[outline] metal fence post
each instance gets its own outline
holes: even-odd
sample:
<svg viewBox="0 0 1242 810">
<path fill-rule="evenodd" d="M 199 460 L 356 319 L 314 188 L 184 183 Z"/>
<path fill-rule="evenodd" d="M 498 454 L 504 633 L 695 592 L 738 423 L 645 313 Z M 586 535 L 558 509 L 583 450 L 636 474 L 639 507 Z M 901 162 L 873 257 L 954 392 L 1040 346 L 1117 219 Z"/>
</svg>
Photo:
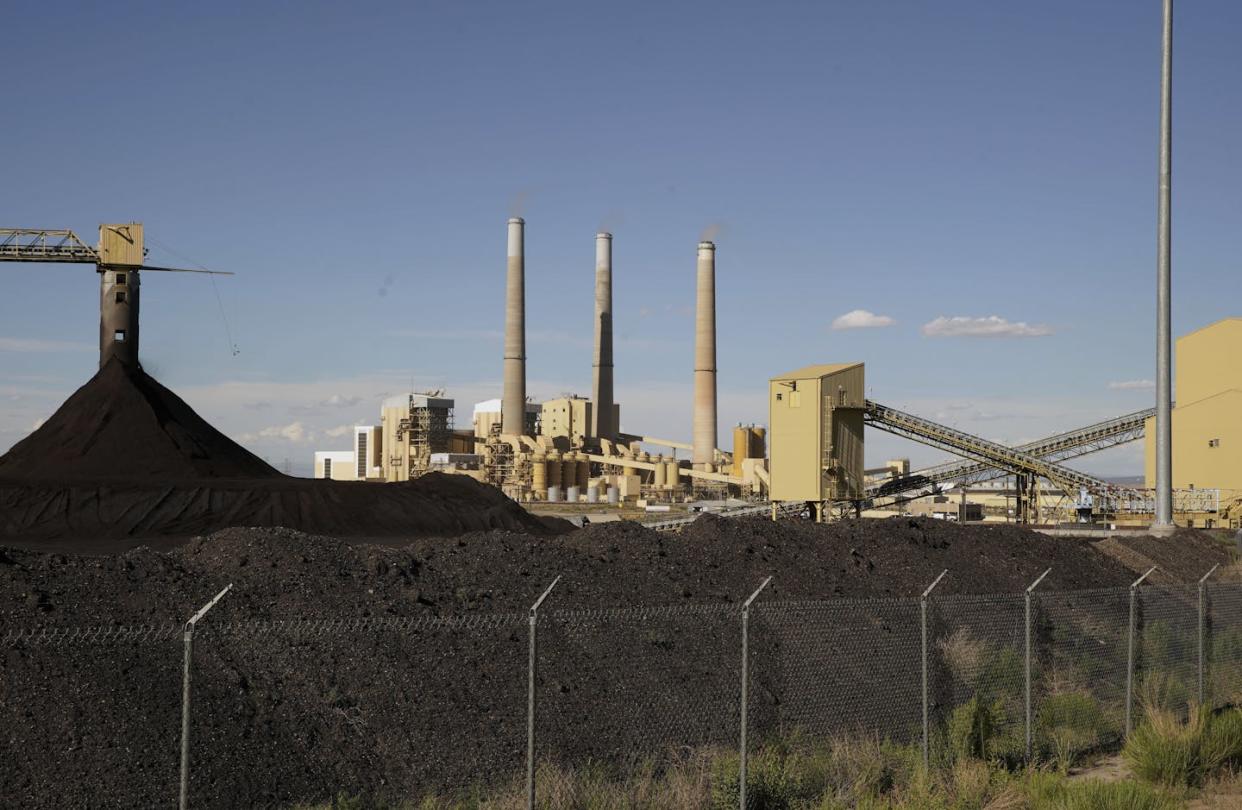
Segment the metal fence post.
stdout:
<svg viewBox="0 0 1242 810">
<path fill-rule="evenodd" d="M 920 599 L 921 639 L 922 743 L 922 757 L 924 769 L 928 770 L 930 765 L 929 748 L 929 680 L 928 657 L 928 634 L 927 613 L 928 599 L 931 593 L 948 572 L 946 568 L 941 573 L 922 594 Z"/>
<path fill-rule="evenodd" d="M 191 690 L 193 636 L 196 625 L 207 613 L 234 586 L 230 583 L 186 622 L 183 633 L 184 652 L 183 667 L 182 713 L 179 790 L 179 809 L 184 810 L 188 807 L 189 770 L 190 764 Z"/>
<path fill-rule="evenodd" d="M 532 606 L 529 611 L 528 660 L 527 743 L 527 810 L 534 810 L 536 797 L 535 784 L 535 753 L 536 691 L 537 635 L 537 619 L 538 609 L 561 579 L 559 574 Z"/>
<path fill-rule="evenodd" d="M 1206 596 L 1205 589 L 1207 580 L 1219 567 L 1219 563 L 1214 565 L 1198 582 L 1198 702 L 1201 707 L 1205 702 L 1205 657 L 1206 635 Z"/>
<path fill-rule="evenodd" d="M 742 630 L 741 665 L 740 729 L 739 756 L 739 810 L 747 810 L 747 775 L 748 745 L 747 740 L 748 722 L 748 630 L 750 609 L 753 602 L 773 579 L 769 575 L 744 603 L 741 616 Z"/>
<path fill-rule="evenodd" d="M 1046 577 L 1052 569 L 1048 568 L 1025 590 L 1025 660 L 1024 664 L 1025 714 L 1025 757 L 1028 764 L 1032 758 L 1033 736 L 1032 679 L 1032 605 L 1033 591 Z"/>
<path fill-rule="evenodd" d="M 1126 689 L 1125 722 L 1125 739 L 1129 737 L 1132 731 L 1133 687 L 1135 664 L 1135 653 L 1137 614 L 1137 600 L 1138 588 L 1142 583 L 1158 566 L 1153 566 L 1130 586 L 1129 599 L 1128 655 L 1127 662 Z"/>
</svg>

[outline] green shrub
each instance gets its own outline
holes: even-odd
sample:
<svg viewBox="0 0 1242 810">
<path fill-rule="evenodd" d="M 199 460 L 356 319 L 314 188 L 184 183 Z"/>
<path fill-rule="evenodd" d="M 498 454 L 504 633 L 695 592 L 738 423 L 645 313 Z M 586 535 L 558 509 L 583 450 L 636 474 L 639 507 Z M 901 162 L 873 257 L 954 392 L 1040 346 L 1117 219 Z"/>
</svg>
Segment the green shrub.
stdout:
<svg viewBox="0 0 1242 810">
<path fill-rule="evenodd" d="M 1109 724 L 1103 709 L 1097 701 L 1089 695 L 1079 692 L 1068 692 L 1047 697 L 1039 704 L 1036 725 L 1036 737 L 1042 755 L 1050 759 L 1062 773 L 1066 773 L 1080 755 L 1101 746 L 1108 731 Z"/>
<path fill-rule="evenodd" d="M 970 700 L 954 709 L 948 722 L 948 740 L 953 756 L 958 759 L 966 758 L 987 759 L 993 754 L 994 740 L 1004 723 L 1003 707 L 999 701 L 988 702 L 976 694 Z"/>
<path fill-rule="evenodd" d="M 1097 780 L 1083 780 L 1065 784 L 1059 796 L 1051 806 L 1057 810 L 1176 810 L 1180 805 L 1177 800 L 1156 789 L 1133 780 L 1113 782 L 1104 782 Z"/>
<path fill-rule="evenodd" d="M 1232 709 L 1214 716 L 1208 707 L 1192 711 L 1187 722 L 1182 722 L 1169 711 L 1150 711 L 1147 720 L 1133 733 L 1122 752 L 1135 775 L 1160 785 L 1182 787 L 1199 785 L 1223 767 L 1242 763 L 1242 711 Z"/>
<path fill-rule="evenodd" d="M 1233 708 L 1211 717 L 1208 721 L 1201 740 L 1199 754 L 1200 766 L 1205 776 L 1210 775 L 1227 766 L 1236 766 L 1242 763 L 1242 709 Z"/>
<path fill-rule="evenodd" d="M 1170 712 L 1150 711 L 1146 720 L 1131 735 L 1123 748 L 1123 756 L 1135 774 L 1144 780 L 1167 786 L 1186 786 L 1197 782 L 1199 774 L 1197 754 L 1200 718 L 1198 714 L 1192 716 L 1191 723 L 1183 724 Z"/>
<path fill-rule="evenodd" d="M 806 796 L 794 763 L 777 749 L 765 748 L 749 756 L 747 771 L 747 793 L 748 805 L 755 810 L 791 810 L 800 799 L 815 798 Z M 738 806 L 740 781 L 739 775 L 740 761 L 737 755 L 730 754 L 720 757 L 714 764 L 711 781 L 712 810 L 732 810 Z"/>
</svg>

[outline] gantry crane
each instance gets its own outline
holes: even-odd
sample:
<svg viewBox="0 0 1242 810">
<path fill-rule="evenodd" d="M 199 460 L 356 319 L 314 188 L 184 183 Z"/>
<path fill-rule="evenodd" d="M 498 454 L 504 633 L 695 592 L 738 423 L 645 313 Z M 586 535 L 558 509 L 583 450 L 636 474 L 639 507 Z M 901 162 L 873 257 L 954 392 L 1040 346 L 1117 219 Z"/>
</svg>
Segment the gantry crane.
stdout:
<svg viewBox="0 0 1242 810">
<path fill-rule="evenodd" d="M 83 242 L 73 231 L 65 229 L 38 229 L 0 228 L 0 261 L 94 264 L 100 277 L 100 367 L 113 357 L 129 364 L 139 364 L 139 338 L 140 271 L 183 272 L 217 275 L 233 275 L 224 271 L 159 267 L 145 264 L 146 251 L 142 223 L 100 225 L 98 247 L 92 247 Z"/>
</svg>

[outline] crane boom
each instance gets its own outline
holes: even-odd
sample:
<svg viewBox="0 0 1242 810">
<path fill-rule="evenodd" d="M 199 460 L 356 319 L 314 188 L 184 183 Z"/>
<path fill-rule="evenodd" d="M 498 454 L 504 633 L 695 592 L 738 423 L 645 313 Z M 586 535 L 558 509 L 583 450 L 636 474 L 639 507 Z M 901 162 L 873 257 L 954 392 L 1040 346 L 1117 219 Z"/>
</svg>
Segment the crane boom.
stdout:
<svg viewBox="0 0 1242 810">
<path fill-rule="evenodd" d="M 83 242 L 71 229 L 40 229 L 0 228 L 0 261 L 79 263 L 99 264 L 100 256 L 96 249 Z"/>
</svg>

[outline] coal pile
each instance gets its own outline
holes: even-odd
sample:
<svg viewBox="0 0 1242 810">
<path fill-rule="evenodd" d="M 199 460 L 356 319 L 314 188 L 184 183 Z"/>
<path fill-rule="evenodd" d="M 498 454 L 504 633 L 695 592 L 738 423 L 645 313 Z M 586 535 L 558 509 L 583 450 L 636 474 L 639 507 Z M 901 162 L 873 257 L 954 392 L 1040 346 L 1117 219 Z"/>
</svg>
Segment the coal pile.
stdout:
<svg viewBox="0 0 1242 810">
<path fill-rule="evenodd" d="M 703 518 L 676 536 L 616 522 L 554 536 L 499 530 L 385 546 L 277 529 L 229 529 L 162 553 L 145 547 L 111 557 L 0 549 L 0 638 L 26 626 L 173 627 L 160 639 L 48 645 L 9 643 L 0 659 L 0 804 L 37 807 L 94 806 L 119 795 L 127 806 L 162 806 L 175 789 L 181 621 L 225 584 L 235 583 L 196 642 L 195 806 L 285 806 L 325 800 L 341 791 L 411 798 L 430 792 L 519 777 L 524 759 L 526 608 L 556 575 L 564 577 L 546 606 L 540 661 L 541 757 L 563 761 L 604 760 L 618 751 L 662 752 L 676 742 L 735 742 L 739 604 L 767 575 L 775 578 L 761 601 L 916 596 L 945 567 L 944 594 L 1018 593 L 1046 567 L 1054 568 L 1043 588 L 1054 590 L 1126 586 L 1136 574 L 1086 541 L 1050 538 L 1013 527 L 973 527 L 928 520 L 855 521 L 826 525 Z M 834 613 L 823 617 L 761 612 L 754 628 L 753 716 L 757 724 L 783 715 L 796 682 L 811 687 L 844 666 L 844 651 L 806 675 L 781 644 L 801 641 L 804 627 L 853 628 L 850 654 L 869 663 L 840 688 L 910 703 L 896 674 L 910 670 L 918 610 L 891 607 L 876 615 Z M 1186 547 L 1200 568 L 1225 549 Z"/>
<path fill-rule="evenodd" d="M 550 528 L 494 489 L 460 476 L 431 475 L 406 484 L 375 484 L 291 478 L 282 474 L 208 424 L 189 405 L 139 368 L 113 359 L 72 396 L 42 426 L 0 458 L 0 541 L 79 552 L 115 550 L 117 541 L 133 546 L 137 540 L 180 539 L 233 526 L 290 527 L 312 533 L 359 537 L 448 536 L 464 532 L 504 528 L 540 533 Z"/>
<path fill-rule="evenodd" d="M 0 479 L 58 482 L 71 481 L 180 481 L 210 478 L 278 479 L 284 476 L 206 422 L 180 398 L 142 370 L 113 358 L 79 389 L 40 427 L 0 458 Z"/>
</svg>

